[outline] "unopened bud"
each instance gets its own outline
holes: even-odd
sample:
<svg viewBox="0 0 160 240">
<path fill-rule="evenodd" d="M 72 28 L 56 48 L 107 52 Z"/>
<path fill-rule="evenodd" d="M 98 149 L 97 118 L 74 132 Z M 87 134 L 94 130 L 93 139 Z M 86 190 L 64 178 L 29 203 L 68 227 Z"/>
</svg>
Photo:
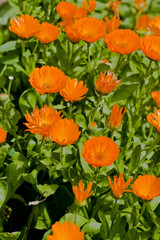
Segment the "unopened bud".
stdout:
<svg viewBox="0 0 160 240">
<path fill-rule="evenodd" d="M 94 122 L 91 122 L 88 126 L 89 130 L 94 131 L 97 129 L 97 125 L 96 122 L 92 121 Z"/>
<path fill-rule="evenodd" d="M 1 102 L 5 102 L 9 100 L 9 95 L 5 93 L 1 93 L 0 96 L 0 100 Z"/>
<path fill-rule="evenodd" d="M 8 79 L 10 80 L 14 80 L 14 77 L 13 76 L 9 76 Z"/>
</svg>

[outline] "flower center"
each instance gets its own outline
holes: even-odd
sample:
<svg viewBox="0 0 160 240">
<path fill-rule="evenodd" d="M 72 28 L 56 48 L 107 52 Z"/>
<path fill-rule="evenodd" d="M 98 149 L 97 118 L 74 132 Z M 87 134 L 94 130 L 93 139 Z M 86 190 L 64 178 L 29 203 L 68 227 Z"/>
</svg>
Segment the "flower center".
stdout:
<svg viewBox="0 0 160 240">
<path fill-rule="evenodd" d="M 44 83 L 42 86 L 43 89 L 51 89 L 52 87 L 53 86 L 49 83 Z"/>
<path fill-rule="evenodd" d="M 104 153 L 102 152 L 97 152 L 95 158 L 97 159 L 95 160 L 102 161 L 104 158 Z"/>
</svg>

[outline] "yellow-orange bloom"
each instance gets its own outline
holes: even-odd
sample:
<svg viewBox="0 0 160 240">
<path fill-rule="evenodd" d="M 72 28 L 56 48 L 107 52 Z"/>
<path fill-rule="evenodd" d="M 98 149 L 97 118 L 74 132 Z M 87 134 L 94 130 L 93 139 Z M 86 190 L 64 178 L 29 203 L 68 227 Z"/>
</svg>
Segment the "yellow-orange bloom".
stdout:
<svg viewBox="0 0 160 240">
<path fill-rule="evenodd" d="M 118 80 L 117 82 L 117 75 L 116 77 L 115 73 L 108 71 L 106 76 L 106 71 L 103 73 L 101 72 L 95 84 L 95 86 L 96 90 L 104 94 L 107 94 L 111 92 L 121 81 L 122 80 Z"/>
<path fill-rule="evenodd" d="M 155 100 L 158 105 L 159 109 L 160 107 L 160 90 L 152 92 L 152 96 L 154 100 Z"/>
<path fill-rule="evenodd" d="M 160 36 L 156 36 L 150 35 L 152 36 L 146 36 L 140 39 L 140 48 L 147 57 L 154 60 L 160 61 Z"/>
<path fill-rule="evenodd" d="M 75 224 L 69 221 L 70 222 L 62 222 L 64 223 L 56 222 L 56 223 L 52 225 L 52 229 L 53 235 L 51 235 L 47 236 L 47 240 L 84 240 L 84 232 L 80 232 L 80 228 Z"/>
<path fill-rule="evenodd" d="M 95 0 L 88 0 L 88 3 L 87 0 L 83 0 L 85 1 L 82 1 L 83 6 L 87 9 L 87 11 L 91 13 L 92 12 L 95 10 L 97 4 Z"/>
<path fill-rule="evenodd" d="M 82 206 L 86 205 L 86 199 L 90 197 L 92 195 L 93 191 L 91 191 L 91 189 L 93 184 L 91 181 L 88 185 L 85 191 L 84 189 L 84 185 L 82 181 L 80 180 L 78 184 L 78 186 L 73 186 L 72 189 L 75 196 L 76 201 L 78 205 Z"/>
<path fill-rule="evenodd" d="M 150 113 L 147 117 L 147 121 L 152 125 L 157 128 L 157 129 L 160 133 L 160 109 L 156 109 L 156 114 L 152 113 Z"/>
<path fill-rule="evenodd" d="M 56 9 L 58 13 L 61 17 L 63 19 L 69 21 L 81 18 L 86 17 L 87 13 L 87 10 L 82 7 L 78 8 L 77 7 L 77 6 L 72 3 L 63 1 L 58 4 Z"/>
<path fill-rule="evenodd" d="M 22 14 L 19 18 L 18 16 L 18 20 L 14 18 L 14 20 L 10 20 L 10 22 L 11 26 L 9 26 L 9 30 L 15 33 L 19 36 L 27 39 L 36 34 L 40 31 L 40 25 L 39 21 L 32 16 L 28 15 L 24 15 Z"/>
<path fill-rule="evenodd" d="M 88 88 L 86 87 L 86 83 L 83 87 L 83 81 L 79 81 L 79 83 L 77 79 L 70 80 L 72 79 L 68 78 L 65 88 L 64 88 L 60 91 L 60 95 L 65 98 L 63 99 L 66 101 L 72 101 L 70 102 L 78 101 L 84 98 L 85 97 L 84 95 L 88 92 Z"/>
<path fill-rule="evenodd" d="M 146 15 L 144 14 L 141 16 L 139 16 L 136 22 L 135 29 L 145 31 L 150 31 L 149 23 L 153 20 L 152 19 L 147 13 Z"/>
<path fill-rule="evenodd" d="M 109 125 L 113 128 L 118 128 L 120 126 L 123 116 L 127 110 L 128 109 L 124 109 L 122 106 L 119 110 L 119 108 L 118 104 L 117 104 L 113 106 L 110 117 L 109 121 Z"/>
<path fill-rule="evenodd" d="M 119 16 L 120 7 L 119 4 L 123 2 L 121 1 L 112 1 L 111 3 L 110 1 L 109 7 L 113 9 L 111 10 L 113 10 L 115 15 L 118 16 Z"/>
<path fill-rule="evenodd" d="M 93 165 L 94 168 L 101 166 L 99 167 L 107 166 L 111 165 L 117 158 L 120 150 L 118 149 L 118 145 L 113 141 L 109 138 L 104 136 L 99 136 L 101 137 L 93 137 L 85 142 L 83 148 L 82 152 L 82 156 L 87 163 Z"/>
<path fill-rule="evenodd" d="M 0 128 L 0 143 L 2 143 L 6 141 L 6 138 L 7 134 L 5 130 L 1 127 Z"/>
<path fill-rule="evenodd" d="M 129 29 L 118 29 L 116 30 L 115 30 L 106 35 L 105 41 L 107 45 L 107 46 L 110 50 L 111 51 L 116 53 L 125 54 L 131 53 L 137 50 L 139 47 L 140 38 L 139 38 L 138 34 L 137 34 L 133 31 Z"/>
<path fill-rule="evenodd" d="M 34 68 L 33 72 L 30 75 L 29 83 L 30 81 L 30 83 L 36 90 L 38 92 L 41 94 L 50 93 L 54 93 L 59 91 L 65 87 L 66 83 L 66 82 L 68 78 L 61 70 L 56 67 L 51 66 L 43 66 L 40 68 Z"/>
<path fill-rule="evenodd" d="M 81 133 L 77 124 L 78 123 L 74 123 L 73 119 L 67 120 L 69 119 L 64 118 L 59 120 L 54 124 L 50 130 L 50 133 L 52 140 L 60 145 L 64 146 L 66 145 L 73 144 L 79 137 L 79 136 Z"/>
<path fill-rule="evenodd" d="M 62 111 L 56 112 L 58 111 L 46 105 L 39 110 L 37 106 L 30 115 L 27 110 L 27 115 L 26 113 L 25 117 L 28 122 L 29 123 L 23 123 L 29 128 L 25 131 L 29 131 L 34 134 L 40 134 L 42 139 L 44 135 L 47 141 L 48 140 L 50 139 L 50 129 L 51 127 L 57 120 L 63 118 L 60 116 L 61 112 Z"/>
<path fill-rule="evenodd" d="M 113 183 L 111 182 L 111 178 L 108 176 L 109 183 L 113 193 L 114 194 L 116 198 L 120 198 L 124 192 L 125 192 L 127 187 L 128 187 L 131 182 L 133 178 L 131 177 L 126 183 L 124 180 L 123 173 L 120 173 L 119 177 L 115 176 L 114 177 Z"/>
<path fill-rule="evenodd" d="M 43 22 L 41 25 L 40 32 L 37 34 L 36 35 L 37 39 L 39 39 L 41 43 L 47 44 L 57 39 L 59 35 L 60 32 L 59 31 L 58 27 L 53 25 L 54 24 L 46 23 L 48 22 Z"/>
<path fill-rule="evenodd" d="M 72 43 L 78 43 L 80 40 L 80 36 L 78 30 L 77 32 L 77 27 L 75 23 L 76 22 L 71 22 L 69 23 L 64 26 L 64 30 L 67 36 Z"/>
<path fill-rule="evenodd" d="M 160 16 L 155 16 L 153 20 L 151 22 L 150 20 L 149 26 L 152 32 L 157 35 L 160 35 Z"/>
<path fill-rule="evenodd" d="M 112 17 L 110 21 L 109 19 L 106 15 L 105 20 L 107 28 L 107 31 L 108 33 L 113 31 L 119 28 L 119 27 L 121 23 L 121 21 L 119 17 L 116 17 L 116 15 Z"/>
<path fill-rule="evenodd" d="M 157 178 L 153 175 L 143 175 L 145 176 L 139 175 L 137 179 L 135 181 L 132 186 L 133 191 L 132 192 L 139 197 L 145 200 L 149 200 L 148 201 L 158 196 L 160 196 L 160 178 Z"/>
<path fill-rule="evenodd" d="M 88 127 L 91 131 L 95 131 L 97 128 L 97 123 L 94 121 L 92 121 L 88 126 Z"/>
<path fill-rule="evenodd" d="M 75 21 L 75 22 L 77 29 L 79 35 L 81 40 L 91 43 L 92 43 L 104 37 L 106 33 L 106 25 L 104 21 L 103 20 L 99 20 L 93 17 L 88 17 L 80 19 L 79 19 Z"/>
</svg>

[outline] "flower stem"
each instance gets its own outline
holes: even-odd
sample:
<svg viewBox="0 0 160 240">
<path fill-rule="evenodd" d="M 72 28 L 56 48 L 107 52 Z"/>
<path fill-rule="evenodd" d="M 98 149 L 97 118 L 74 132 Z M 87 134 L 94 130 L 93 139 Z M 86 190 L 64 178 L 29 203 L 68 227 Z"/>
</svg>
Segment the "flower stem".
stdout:
<svg viewBox="0 0 160 240">
<path fill-rule="evenodd" d="M 63 167 L 64 164 L 63 163 L 63 146 L 61 146 L 60 149 L 60 161 Z"/>
<path fill-rule="evenodd" d="M 36 51 L 38 46 L 39 40 L 37 40 L 35 46 L 35 47 L 32 53 L 33 55 Z"/>
<path fill-rule="evenodd" d="M 38 205 L 34 206 L 29 216 L 29 218 L 27 224 L 27 230 L 26 234 L 24 238 L 24 240 L 27 240 L 31 226 L 35 215 L 38 207 Z"/>
<path fill-rule="evenodd" d="M 146 208 L 148 202 L 146 201 L 145 200 L 141 209 L 141 213 L 140 213 L 138 218 L 136 222 L 135 223 L 135 227 L 137 227 L 138 223 L 139 223 L 140 219 L 142 216 Z"/>
<path fill-rule="evenodd" d="M 49 93 L 47 93 L 47 98 L 48 104 L 51 108 L 52 106 L 50 99 Z"/>
<path fill-rule="evenodd" d="M 25 40 L 23 40 L 21 41 L 22 51 L 22 57 L 24 57 L 25 49 Z"/>
<path fill-rule="evenodd" d="M 94 121 L 97 110 L 97 108 L 98 108 L 102 98 L 102 94 L 99 94 L 96 106 L 94 110 L 93 111 L 93 115 L 91 117 L 91 121 L 90 122 Z"/>
<path fill-rule="evenodd" d="M 76 207 L 74 219 L 74 224 L 76 224 L 77 216 L 79 210 L 79 206 L 77 205 Z"/>
<path fill-rule="evenodd" d="M 9 78 L 8 90 L 7 93 L 8 91 L 8 96 L 10 96 L 10 93 L 12 82 L 14 78 L 11 76 Z"/>
<path fill-rule="evenodd" d="M 67 106 L 68 104 L 68 117 L 70 120 L 72 113 L 72 108 L 73 110 L 72 105 L 72 103 L 70 102 L 68 102 Z"/>
<path fill-rule="evenodd" d="M 114 70 L 114 73 L 116 73 L 120 67 L 120 63 L 123 56 L 121 53 L 119 56 L 119 58 L 117 62 L 116 66 Z"/>
<path fill-rule="evenodd" d="M 91 65 L 90 52 L 90 43 L 87 43 L 87 52 L 88 64 L 88 68 L 91 73 L 92 73 Z"/>
</svg>

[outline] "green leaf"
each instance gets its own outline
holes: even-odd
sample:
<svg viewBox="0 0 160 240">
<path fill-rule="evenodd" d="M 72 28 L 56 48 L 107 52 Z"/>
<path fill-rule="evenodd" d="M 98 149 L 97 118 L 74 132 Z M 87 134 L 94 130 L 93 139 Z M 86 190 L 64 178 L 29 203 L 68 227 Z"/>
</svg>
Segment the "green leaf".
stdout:
<svg viewBox="0 0 160 240">
<path fill-rule="evenodd" d="M 55 193 L 57 189 L 59 186 L 56 184 L 47 185 L 49 184 L 43 184 L 45 185 L 37 185 L 37 189 L 39 190 L 41 194 L 43 194 L 44 197 L 47 197 Z"/>
<path fill-rule="evenodd" d="M 4 176 L 6 176 L 7 177 L 6 182 L 8 186 L 8 190 L 7 199 L 9 199 L 16 190 L 23 182 L 24 180 L 22 178 L 22 174 L 26 172 L 26 169 L 23 167 L 13 162 L 9 164 L 6 168 Z"/>
<path fill-rule="evenodd" d="M 66 221 L 71 221 L 73 224 L 75 219 L 75 214 L 69 213 L 65 214 L 60 220 L 61 224 L 62 223 Z M 88 219 L 85 218 L 79 215 L 76 215 L 76 223 L 78 226 L 79 227 L 83 226 L 87 221 L 88 223 Z"/>
<path fill-rule="evenodd" d="M 0 167 L 1 167 L 6 157 L 10 147 L 8 144 L 4 144 L 6 145 L 0 147 Z"/>
<path fill-rule="evenodd" d="M 94 234 L 94 235 L 99 233 L 100 232 L 100 228 L 102 224 L 96 221 L 96 220 L 92 218 L 88 221 L 87 225 L 86 223 L 82 229 L 82 231 L 84 231 L 86 233 Z"/>
<path fill-rule="evenodd" d="M 44 235 L 42 239 L 43 240 L 47 240 L 47 236 L 50 235 L 52 235 L 52 229 L 51 229 L 47 231 Z"/>
<path fill-rule="evenodd" d="M 37 210 L 34 218 L 34 222 L 33 224 L 34 228 L 42 230 L 44 229 L 48 230 L 51 226 L 51 220 L 46 207 L 45 203 L 42 203 L 37 206 Z"/>
<path fill-rule="evenodd" d="M 101 227 L 100 228 L 100 234 L 102 238 L 103 239 L 107 239 L 109 232 L 109 226 L 106 218 L 104 214 L 100 209 L 98 212 L 98 216 L 102 223 Z"/>
<path fill-rule="evenodd" d="M 124 231 L 125 233 L 126 222 L 126 218 L 123 216 L 122 218 L 120 215 L 119 213 L 115 221 L 114 222 L 113 227 L 112 227 L 109 235 L 111 239 L 118 233 L 121 235 L 123 235 Z"/>
<path fill-rule="evenodd" d="M 87 129 L 87 123 L 85 117 L 81 114 L 79 113 L 75 115 L 75 121 L 81 128 L 86 129 Z"/>
<path fill-rule="evenodd" d="M 18 164 L 27 168 L 28 166 L 28 160 L 24 155 L 19 152 L 14 152 L 14 154 L 13 154 L 11 159 L 12 159 L 13 162 Z"/>
<path fill-rule="evenodd" d="M 134 149 L 132 153 L 131 158 L 129 163 L 129 167 L 128 168 L 130 172 L 136 168 L 138 163 L 140 159 L 141 153 L 141 146 L 139 145 L 137 145 Z"/>
<path fill-rule="evenodd" d="M 0 233 L 0 240 L 17 240 L 21 233 L 19 232 L 14 232 L 10 233 L 4 232 L 5 233 Z"/>
<path fill-rule="evenodd" d="M 37 183 L 37 179 L 38 171 L 35 169 L 30 173 L 29 174 L 25 173 L 23 175 L 23 179 L 27 182 L 32 183 L 30 184 L 36 185 Z"/>
<path fill-rule="evenodd" d="M 160 218 L 156 216 L 156 215 L 150 208 L 148 211 L 151 219 L 154 224 L 158 227 L 160 227 Z"/>
<path fill-rule="evenodd" d="M 27 110 L 30 114 L 33 110 L 34 109 L 35 109 L 37 105 L 37 97 L 35 93 L 34 89 L 30 88 L 28 89 L 22 93 L 22 94 L 19 99 L 19 106 L 22 113 L 24 116 L 26 113 Z"/>
<path fill-rule="evenodd" d="M 4 43 L 4 44 L 0 46 L 0 52 L 6 52 L 11 51 L 16 49 L 18 45 L 17 42 L 18 41 L 10 41 L 6 43 Z"/>
<path fill-rule="evenodd" d="M 8 189 L 7 183 L 3 181 L 0 181 L 0 209 L 5 201 L 7 195 Z"/>
<path fill-rule="evenodd" d="M 111 99 L 112 104 L 118 103 L 122 100 L 127 100 L 128 96 L 129 98 L 137 88 L 139 84 L 138 83 L 136 84 L 129 84 L 131 85 L 123 84 L 122 87 L 121 85 L 117 91 L 115 91 Z"/>
<path fill-rule="evenodd" d="M 1 63 L 11 65 L 17 63 L 19 60 L 19 55 L 17 53 L 13 53 L 2 57 L 1 59 L 0 57 L 0 61 Z"/>
</svg>

